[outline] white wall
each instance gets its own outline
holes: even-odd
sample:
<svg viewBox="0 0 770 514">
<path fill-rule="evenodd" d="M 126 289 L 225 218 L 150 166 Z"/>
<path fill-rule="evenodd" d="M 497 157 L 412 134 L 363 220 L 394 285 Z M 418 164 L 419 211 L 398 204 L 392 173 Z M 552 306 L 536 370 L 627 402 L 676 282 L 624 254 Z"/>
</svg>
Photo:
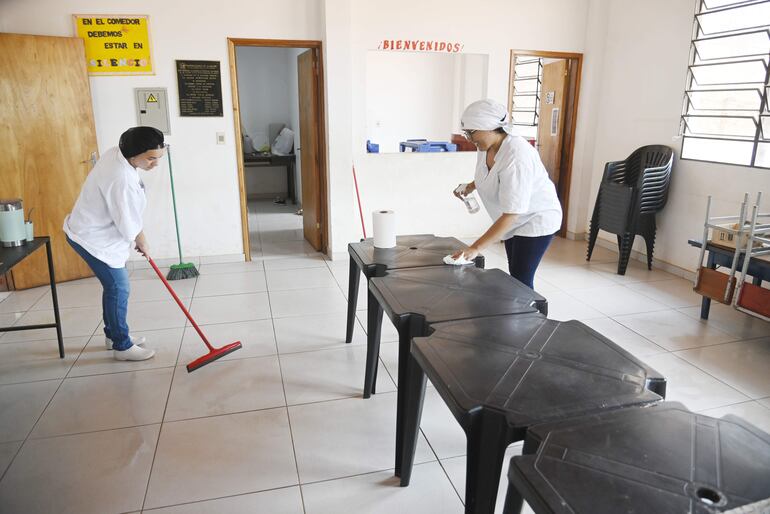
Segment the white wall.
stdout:
<svg viewBox="0 0 770 514">
<path fill-rule="evenodd" d="M 139 0 L 130 2 L 115 0 L 3 0 L 0 4 L 0 31 L 70 37 L 74 31 L 71 15 L 75 13 L 88 14 L 149 14 L 152 46 L 156 74 L 152 76 L 132 76 L 94 77 L 90 79 L 98 143 L 100 152 L 116 144 L 121 132 L 136 124 L 133 91 L 135 87 L 168 87 L 172 133 L 168 138 L 174 149 L 174 168 L 184 254 L 193 255 L 243 254 L 229 66 L 226 37 L 265 39 L 320 39 L 322 34 L 320 0 L 285 0 L 281 2 L 258 1 L 250 3 L 220 2 L 213 8 L 210 2 L 173 0 L 162 2 Z M 179 118 L 175 59 L 217 60 L 221 62 L 224 116 L 215 118 Z M 155 256 L 159 258 L 175 256 L 176 252 L 167 170 L 164 166 L 143 175 L 148 191 L 148 204 L 145 229 Z M 216 145 L 216 132 L 225 132 L 226 145 Z"/>
<path fill-rule="evenodd" d="M 393 208 L 399 212 L 399 230 L 404 233 L 424 231 L 461 237 L 477 237 L 492 223 L 484 212 L 468 217 L 461 203 L 450 195 L 460 181 L 466 182 L 472 180 L 475 158 L 473 154 L 391 155 L 365 154 L 366 128 L 366 53 L 377 48 L 382 39 L 414 39 L 456 41 L 464 45 L 463 52 L 489 54 L 488 97 L 505 103 L 507 99 L 510 49 L 527 49 L 580 52 L 584 49 L 589 0 L 550 0 L 538 2 L 519 0 L 493 0 L 484 2 L 483 8 L 468 9 L 468 2 L 428 0 L 417 2 L 398 0 L 387 2 L 346 2 L 342 0 L 325 0 L 325 12 L 328 37 L 330 13 L 337 24 L 334 38 L 350 38 L 350 60 L 340 65 L 340 69 L 350 66 L 351 84 L 337 84 L 335 94 L 352 98 L 351 148 L 337 150 L 330 157 L 330 163 L 337 187 L 333 188 L 332 216 L 334 223 L 333 252 L 344 252 L 346 243 L 360 237 L 361 232 L 350 173 L 350 161 L 355 161 L 368 230 L 371 230 L 371 210 L 378 208 Z M 582 160 L 584 139 L 588 137 L 578 125 L 576 159 Z M 353 4 L 349 19 L 339 11 L 344 9 L 344 4 Z"/>
<path fill-rule="evenodd" d="M 770 174 L 769 170 L 683 160 L 678 159 L 681 143 L 676 137 L 678 133 L 694 10 L 694 2 L 687 0 L 650 0 L 643 2 L 632 0 L 601 0 L 607 14 L 596 11 L 591 15 L 606 18 L 606 28 L 597 31 L 606 31 L 606 41 L 595 41 L 588 49 L 604 50 L 601 77 L 601 90 L 597 97 L 595 144 L 592 153 L 590 196 L 586 204 L 590 209 L 583 214 L 583 227 L 587 227 L 605 161 L 624 159 L 637 147 L 647 144 L 664 144 L 672 147 L 676 155 L 668 204 L 659 215 L 655 258 L 688 270 L 695 270 L 698 252 L 687 245 L 687 238 L 701 238 L 707 195 L 714 195 L 715 215 L 737 215 L 744 192 L 762 191 L 770 195 Z M 616 237 L 601 232 L 602 237 L 614 242 Z M 635 248 L 642 250 L 643 245 L 640 239 Z"/>
</svg>

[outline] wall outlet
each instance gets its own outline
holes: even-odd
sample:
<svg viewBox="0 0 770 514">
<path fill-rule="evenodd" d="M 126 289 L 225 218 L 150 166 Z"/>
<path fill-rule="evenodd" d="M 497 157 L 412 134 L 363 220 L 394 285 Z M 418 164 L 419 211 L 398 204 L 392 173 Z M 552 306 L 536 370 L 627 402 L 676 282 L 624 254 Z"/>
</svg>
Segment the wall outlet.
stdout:
<svg viewBox="0 0 770 514">
<path fill-rule="evenodd" d="M 217 132 L 216 135 L 216 140 L 218 145 L 224 145 L 225 143 L 225 133 L 223 132 Z"/>
</svg>

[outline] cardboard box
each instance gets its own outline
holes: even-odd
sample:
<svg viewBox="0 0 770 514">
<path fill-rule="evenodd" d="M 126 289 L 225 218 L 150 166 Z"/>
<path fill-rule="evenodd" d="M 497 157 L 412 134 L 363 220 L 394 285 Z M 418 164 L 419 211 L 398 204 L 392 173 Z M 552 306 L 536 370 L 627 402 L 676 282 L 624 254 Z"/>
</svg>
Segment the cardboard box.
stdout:
<svg viewBox="0 0 770 514">
<path fill-rule="evenodd" d="M 726 230 L 712 229 L 712 234 L 709 242 L 716 245 L 727 248 L 734 249 L 736 248 L 736 239 L 738 239 L 737 234 L 731 233 Z M 748 237 L 748 230 L 751 225 L 747 223 L 744 225 L 746 232 L 740 235 L 740 240 L 738 243 L 738 248 L 742 250 L 746 248 Z M 736 223 L 732 224 L 719 225 L 727 229 L 738 230 L 739 225 Z M 756 240 L 753 245 L 755 247 L 763 246 Z"/>
</svg>

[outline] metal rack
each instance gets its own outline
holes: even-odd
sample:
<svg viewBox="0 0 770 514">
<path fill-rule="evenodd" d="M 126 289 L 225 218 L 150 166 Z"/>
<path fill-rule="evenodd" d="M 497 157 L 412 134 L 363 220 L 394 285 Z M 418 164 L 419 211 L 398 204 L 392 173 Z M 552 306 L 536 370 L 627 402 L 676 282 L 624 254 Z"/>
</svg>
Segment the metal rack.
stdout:
<svg viewBox="0 0 770 514">
<path fill-rule="evenodd" d="M 749 207 L 749 194 L 745 193 L 739 216 L 710 217 L 712 197 L 708 197 L 698 268 L 694 284 L 694 290 L 704 296 L 731 306 L 740 311 L 770 321 L 770 289 L 762 288 L 760 284 L 752 284 L 746 280 L 751 259 L 770 254 L 770 213 L 759 213 L 762 193 L 758 192 L 753 206 L 750 219 L 747 215 Z M 723 273 L 715 269 L 703 266 L 703 260 L 709 243 L 725 248 L 734 245 L 729 273 Z M 727 241 L 709 240 L 709 231 L 726 238 Z"/>
</svg>

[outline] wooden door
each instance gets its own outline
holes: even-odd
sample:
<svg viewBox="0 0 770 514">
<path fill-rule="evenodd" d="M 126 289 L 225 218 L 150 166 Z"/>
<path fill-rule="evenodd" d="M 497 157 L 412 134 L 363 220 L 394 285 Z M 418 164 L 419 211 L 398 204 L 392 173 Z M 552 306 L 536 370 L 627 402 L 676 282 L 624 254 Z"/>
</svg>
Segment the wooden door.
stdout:
<svg viewBox="0 0 770 514">
<path fill-rule="evenodd" d="M 92 276 L 87 264 L 69 247 L 62 230 L 63 220 L 73 206 L 91 166 L 91 155 L 97 152 L 95 129 L 83 41 L 77 38 L 0 34 L 0 138 L 3 148 L 0 154 L 0 196 L 22 198 L 26 215 L 33 207 L 32 219 L 36 236 L 47 235 L 51 237 L 57 282 Z M 48 277 L 45 252 L 38 251 L 13 269 L 12 276 L 16 289 L 23 289 L 48 283 Z"/>
<path fill-rule="evenodd" d="M 318 129 L 319 125 L 318 64 L 315 50 L 311 49 L 304 52 L 297 57 L 298 67 L 298 84 L 301 162 L 300 167 L 304 238 L 318 251 L 322 251 L 321 184 L 319 158 L 319 138 Z"/>
<path fill-rule="evenodd" d="M 564 59 L 544 65 L 540 103 L 540 113 L 537 132 L 537 145 L 540 156 L 552 180 L 559 191 L 563 137 L 566 117 L 565 109 L 567 105 L 566 98 L 568 90 L 569 67 L 568 60 Z"/>
</svg>

